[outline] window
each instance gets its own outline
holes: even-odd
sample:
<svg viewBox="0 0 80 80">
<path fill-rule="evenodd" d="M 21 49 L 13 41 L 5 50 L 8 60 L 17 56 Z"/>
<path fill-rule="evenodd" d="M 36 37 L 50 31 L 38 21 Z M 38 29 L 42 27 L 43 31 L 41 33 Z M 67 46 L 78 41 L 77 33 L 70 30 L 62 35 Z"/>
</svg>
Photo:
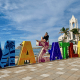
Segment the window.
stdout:
<svg viewBox="0 0 80 80">
<path fill-rule="evenodd" d="M 73 45 L 75 45 L 75 42 L 73 40 Z"/>
<path fill-rule="evenodd" d="M 73 39 L 75 39 L 75 35 L 73 33 Z"/>
<path fill-rule="evenodd" d="M 75 23 L 73 21 L 73 29 L 75 27 Z"/>
</svg>

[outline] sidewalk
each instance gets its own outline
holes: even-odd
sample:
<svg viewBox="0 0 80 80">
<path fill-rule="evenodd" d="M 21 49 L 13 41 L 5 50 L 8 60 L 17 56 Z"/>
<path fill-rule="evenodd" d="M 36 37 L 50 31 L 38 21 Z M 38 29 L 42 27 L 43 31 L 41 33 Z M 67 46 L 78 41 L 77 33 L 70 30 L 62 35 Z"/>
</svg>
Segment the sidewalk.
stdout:
<svg viewBox="0 0 80 80">
<path fill-rule="evenodd" d="M 29 65 L 29 64 L 22 66 L 14 67 L 10 68 L 0 69 L 0 80 L 80 80 L 80 58 L 67 58 L 69 59 L 61 60 L 57 60 L 49 62 L 44 63 L 34 64 Z"/>
</svg>

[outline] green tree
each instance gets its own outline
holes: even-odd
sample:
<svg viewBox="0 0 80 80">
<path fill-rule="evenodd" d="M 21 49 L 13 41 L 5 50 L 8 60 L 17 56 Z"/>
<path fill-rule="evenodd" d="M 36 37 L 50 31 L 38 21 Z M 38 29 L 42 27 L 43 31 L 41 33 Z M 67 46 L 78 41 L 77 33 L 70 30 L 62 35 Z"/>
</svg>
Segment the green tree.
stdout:
<svg viewBox="0 0 80 80">
<path fill-rule="evenodd" d="M 73 29 L 69 31 L 73 32 L 74 36 L 75 34 L 77 38 L 77 44 L 78 42 L 78 36 L 80 41 L 80 36 L 79 29 L 75 28 L 73 28 Z M 75 39 L 76 39 L 76 38 L 75 37 Z"/>
<path fill-rule="evenodd" d="M 65 39 L 67 39 L 68 34 L 67 34 L 69 31 L 68 32 L 69 28 L 65 28 L 63 27 L 60 31 L 59 33 L 64 33 L 65 35 L 63 41 L 64 43 L 65 41 Z"/>
</svg>

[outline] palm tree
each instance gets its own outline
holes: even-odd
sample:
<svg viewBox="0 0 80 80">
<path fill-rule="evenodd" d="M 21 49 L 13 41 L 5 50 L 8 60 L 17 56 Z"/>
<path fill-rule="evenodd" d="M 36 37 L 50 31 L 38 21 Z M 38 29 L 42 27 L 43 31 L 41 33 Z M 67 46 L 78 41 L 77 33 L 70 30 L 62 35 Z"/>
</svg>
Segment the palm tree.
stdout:
<svg viewBox="0 0 80 80">
<path fill-rule="evenodd" d="M 79 31 L 80 29 L 78 29 L 78 30 L 79 42 L 80 40 L 80 35 Z"/>
<path fill-rule="evenodd" d="M 66 38 L 67 40 L 68 34 L 67 34 L 69 31 L 68 32 L 69 28 L 67 28 L 65 29 L 64 27 L 59 31 L 62 31 L 58 33 L 64 33 L 64 37 L 63 42 L 64 42 Z"/>
<path fill-rule="evenodd" d="M 69 31 L 73 32 L 73 34 L 77 36 L 77 43 L 78 41 L 78 36 L 80 41 L 80 36 L 79 29 L 75 28 L 73 28 L 73 29 Z"/>
</svg>

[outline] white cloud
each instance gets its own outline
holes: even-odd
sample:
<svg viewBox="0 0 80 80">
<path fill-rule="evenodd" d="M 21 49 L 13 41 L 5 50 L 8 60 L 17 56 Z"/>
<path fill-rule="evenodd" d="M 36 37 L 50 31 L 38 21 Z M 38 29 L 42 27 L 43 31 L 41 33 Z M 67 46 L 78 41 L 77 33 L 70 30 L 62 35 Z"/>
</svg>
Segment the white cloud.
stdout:
<svg viewBox="0 0 80 80">
<path fill-rule="evenodd" d="M 12 34 L 9 32 L 2 32 L 4 33 L 0 33 L 1 34 Z"/>
<path fill-rule="evenodd" d="M 8 30 L 5 28 L 1 29 L 4 30 Z"/>
<path fill-rule="evenodd" d="M 17 4 L 13 3 L 15 2 L 11 3 L 10 0 L 3 0 L 5 1 L 0 1 L 1 5 L 0 3 L 0 7 L 2 7 L 1 11 L 2 10 L 9 10 L 18 9 Z"/>
<path fill-rule="evenodd" d="M 15 38 L 11 38 L 10 40 L 17 40 Z"/>
<path fill-rule="evenodd" d="M 9 28 L 10 29 L 6 28 L 1 29 L 4 30 L 13 30 Z"/>
<path fill-rule="evenodd" d="M 63 27 L 63 25 L 67 26 L 64 20 L 63 21 L 64 17 L 64 13 L 65 13 L 64 11 L 74 2 L 76 1 L 74 0 L 43 0 L 45 1 L 41 0 L 33 0 L 35 1 L 26 0 L 28 1 L 24 0 L 26 1 L 18 0 L 20 1 L 13 0 L 11 3 L 11 0 L 3 0 L 5 1 L 1 1 L 0 0 L 1 4 L 5 4 L 4 6 L 0 5 L 1 12 L 2 12 L 8 16 L 4 16 L 4 18 L 9 19 L 11 22 L 11 27 L 13 24 L 14 28 L 16 28 L 18 30 L 26 31 L 26 32 L 28 31 L 32 34 L 27 34 L 26 36 L 22 35 L 24 34 L 20 35 L 20 39 L 24 39 L 28 40 L 26 39 L 30 40 L 35 39 L 33 40 L 40 39 L 42 35 L 43 37 L 46 31 L 47 32 L 48 32 L 51 38 L 50 41 L 54 41 L 55 40 L 55 42 L 58 38 L 55 39 L 56 36 L 58 36 L 59 30 L 60 32 L 61 27 L 58 27 L 61 26 Z M 57 27 L 55 26 L 57 25 L 59 24 L 61 24 Z M 15 37 L 17 36 L 19 35 L 15 35 Z M 79 8 L 77 9 L 78 11 L 79 9 Z M 14 39 L 13 35 L 12 36 Z M 76 8 L 74 9 L 76 10 Z M 53 37 L 54 39 L 52 39 Z"/>
<path fill-rule="evenodd" d="M 75 4 L 77 5 L 75 7 L 74 5 L 72 9 L 72 7 L 67 10 L 70 11 L 72 13 L 79 13 L 80 11 L 80 7 L 79 9 L 80 5 Z"/>
<path fill-rule="evenodd" d="M 11 4 L 9 2 L 10 0 L 9 1 L 5 1 L 5 4 L 7 4 L 3 7 L 6 7 L 2 9 L 6 10 L 7 9 L 8 10 L 12 7 L 12 5 L 14 9 L 12 11 L 8 11 L 4 12 L 8 15 L 6 18 L 10 19 L 17 22 L 21 22 L 29 20 L 40 19 L 42 19 L 46 17 L 51 15 L 52 18 L 53 16 L 52 20 L 53 19 L 55 18 L 53 17 L 59 18 L 63 15 L 65 8 L 71 4 L 72 2 L 72 0 L 71 1 L 67 0 L 65 1 L 61 0 L 59 1 L 60 0 L 56 1 L 48 0 L 50 1 L 47 0 L 34 2 L 32 1 L 33 2 L 29 1 L 22 1 L 24 2 L 20 1 L 19 3 L 16 3 L 16 1 L 13 2 L 15 3 Z M 18 9 L 15 9 L 15 7 L 16 6 L 13 6 L 14 5 L 12 4 L 16 5 L 17 8 L 18 6 Z M 74 0 L 73 1 L 74 3 Z"/>
<path fill-rule="evenodd" d="M 12 34 L 10 32 L 6 32 L 5 34 Z"/>
<path fill-rule="evenodd" d="M 27 37 L 19 37 L 22 39 L 30 39 L 28 40 L 32 39 L 35 39 L 36 41 L 36 38 L 40 38 L 41 37 L 38 33 L 38 36 L 37 34 L 35 35 L 30 35 Z"/>
</svg>

